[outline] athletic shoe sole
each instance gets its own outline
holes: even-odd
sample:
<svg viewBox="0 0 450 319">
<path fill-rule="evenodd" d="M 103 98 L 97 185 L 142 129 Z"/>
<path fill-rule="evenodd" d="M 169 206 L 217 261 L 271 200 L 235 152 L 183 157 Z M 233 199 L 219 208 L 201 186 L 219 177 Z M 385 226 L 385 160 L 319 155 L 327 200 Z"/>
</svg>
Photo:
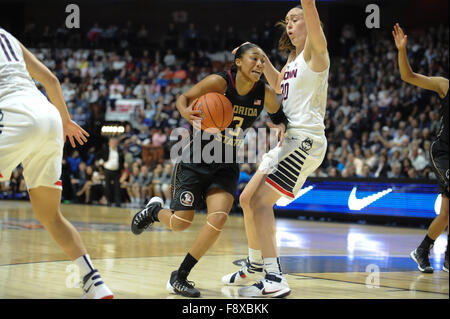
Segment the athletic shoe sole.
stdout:
<svg viewBox="0 0 450 319">
<path fill-rule="evenodd" d="M 144 232 L 147 228 L 151 226 L 154 222 L 152 222 L 146 227 L 142 229 L 138 229 L 136 225 L 135 227 L 135 221 L 138 215 L 145 209 L 152 204 L 157 203 L 159 203 L 162 208 L 164 203 L 163 200 L 161 198 L 157 197 L 152 197 L 147 204 L 144 209 L 135 214 L 132 220 L 131 225 L 131 230 L 133 234 L 138 235 L 139 235 Z"/>
<path fill-rule="evenodd" d="M 250 295 L 240 294 L 238 290 L 238 294 L 240 297 L 253 298 L 283 298 L 291 294 L 291 289 L 289 288 L 285 288 L 283 289 L 282 289 L 272 293 L 266 293 L 262 292 L 261 294 L 255 295 Z"/>
<path fill-rule="evenodd" d="M 285 288 L 278 292 L 273 295 L 272 297 L 277 298 L 283 298 L 289 295 L 290 295 L 291 291 L 291 289 L 287 288 Z"/>
<path fill-rule="evenodd" d="M 415 254 L 415 250 L 410 253 L 410 255 L 411 259 L 416 262 L 416 263 L 418 266 L 419 271 L 423 272 L 424 273 L 433 273 L 433 270 L 429 271 L 427 271 L 421 267 L 420 266 L 420 265 L 416 258 L 414 252 Z"/>
<path fill-rule="evenodd" d="M 174 288 L 170 283 L 170 279 L 169 279 L 166 285 L 166 289 L 171 293 L 184 296 L 184 297 L 195 298 L 200 297 L 200 295 L 196 296 L 192 296 L 182 292 L 177 292 Z"/>
</svg>

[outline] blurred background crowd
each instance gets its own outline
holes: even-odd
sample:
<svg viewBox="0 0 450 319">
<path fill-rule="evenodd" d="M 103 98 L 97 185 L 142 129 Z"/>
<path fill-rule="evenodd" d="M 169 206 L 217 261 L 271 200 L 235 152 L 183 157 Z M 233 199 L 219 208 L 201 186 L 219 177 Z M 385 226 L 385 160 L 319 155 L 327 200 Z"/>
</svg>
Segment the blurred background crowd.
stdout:
<svg viewBox="0 0 450 319">
<path fill-rule="evenodd" d="M 209 33 L 199 30 L 195 23 L 187 23 L 184 29 L 171 22 L 155 47 L 149 39 L 149 29 L 144 25 L 135 25 L 129 22 L 124 25 L 103 25 L 96 23 L 85 32 L 72 33 L 63 27 L 46 26 L 38 30 L 36 22 L 26 23 L 23 41 L 39 59 L 56 74 L 61 83 L 65 99 L 73 120 L 85 128 L 92 135 L 89 143 L 74 150 L 66 145 L 63 164 L 63 197 L 65 201 L 84 203 L 139 206 L 152 196 L 160 196 L 170 205 L 170 181 L 173 164 L 170 160 L 170 148 L 174 143 L 168 138 L 174 128 L 189 126 L 176 109 L 175 103 L 178 96 L 209 74 L 222 71 L 232 64 L 231 50 L 242 42 L 250 41 L 262 46 L 278 70 L 282 69 L 285 59 L 276 49 L 280 32 L 274 26 L 275 20 L 251 29 L 250 37 L 244 36 L 234 28 L 217 24 Z M 397 63 L 397 52 L 390 32 L 377 31 L 363 36 L 358 35 L 353 24 L 347 24 L 341 29 L 338 48 L 332 57 L 325 124 L 328 148 L 324 162 L 312 177 L 335 178 L 436 179 L 430 166 L 429 149 L 439 127 L 441 101 L 436 94 L 407 84 L 400 79 Z M 105 184 L 105 172 L 98 153 L 109 141 L 101 131 L 108 109 L 114 109 L 116 101 L 122 99 L 143 99 L 144 107 L 138 110 L 134 120 L 126 123 L 124 132 L 117 135 L 118 149 L 124 160 L 120 168 L 120 200 L 114 202 L 112 192 Z M 413 69 L 421 74 L 448 76 L 448 44 L 449 30 L 447 25 L 416 29 L 408 38 L 408 58 Z M 23 179 L 22 170 L 19 166 L 13 173 L 9 182 L 0 183 L 0 198 L 26 198 L 26 186 Z M 257 163 L 241 164 L 240 192 L 257 168 Z M 256 123 L 255 128 L 264 127 L 269 117 L 264 113 Z M 45 95 L 43 88 L 37 84 Z"/>
</svg>

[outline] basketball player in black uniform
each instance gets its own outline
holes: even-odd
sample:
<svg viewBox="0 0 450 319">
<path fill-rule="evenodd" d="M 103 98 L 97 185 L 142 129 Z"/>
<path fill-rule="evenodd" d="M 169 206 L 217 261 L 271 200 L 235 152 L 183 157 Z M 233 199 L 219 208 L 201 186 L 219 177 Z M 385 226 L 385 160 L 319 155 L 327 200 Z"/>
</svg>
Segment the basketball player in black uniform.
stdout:
<svg viewBox="0 0 450 319">
<path fill-rule="evenodd" d="M 448 79 L 442 77 L 426 76 L 413 72 L 408 62 L 406 50 L 407 37 L 397 23 L 393 31 L 394 40 L 398 50 L 398 61 L 402 80 L 425 89 L 435 91 L 442 99 L 440 112 L 441 118 L 440 128 L 437 135 L 430 148 L 430 153 L 431 163 L 439 182 L 439 193 L 442 194 L 442 201 L 439 215 L 433 221 L 428 229 L 427 234 L 422 242 L 410 255 L 413 260 L 418 264 L 418 268 L 421 272 L 428 273 L 433 273 L 433 269 L 430 263 L 429 258 L 430 251 L 435 241 L 448 225 L 449 211 L 449 108 L 448 93 L 449 83 Z M 445 254 L 445 258 L 443 270 L 448 272 L 448 242 Z"/>
<path fill-rule="evenodd" d="M 181 115 L 193 125 L 194 131 L 182 153 L 182 161 L 175 165 L 172 176 L 171 193 L 172 199 L 170 209 L 162 209 L 163 200 L 157 197 L 152 198 L 144 209 L 134 216 L 131 227 L 133 233 L 137 235 L 156 221 L 162 222 L 165 226 L 174 231 L 182 231 L 189 227 L 194 217 L 195 211 L 206 203 L 207 213 L 207 222 L 201 229 L 190 250 L 178 269 L 172 273 L 167 285 L 168 291 L 188 297 L 200 297 L 200 291 L 187 281 L 187 276 L 198 261 L 215 242 L 223 228 L 234 201 L 239 173 L 239 167 L 237 163 L 237 149 L 243 144 L 246 130 L 250 128 L 265 107 L 275 125 L 267 123 L 272 127 L 278 129 L 281 137 L 285 128 L 286 118 L 279 105 L 276 93 L 260 79 L 264 66 L 264 53 L 257 45 L 250 43 L 241 47 L 235 54 L 235 63 L 232 70 L 208 76 L 177 99 L 177 107 Z M 208 134 L 195 128 L 201 118 L 200 110 L 193 110 L 193 101 L 209 92 L 217 92 L 225 95 L 233 105 L 233 120 L 225 131 L 214 134 Z M 201 138 L 200 147 L 196 147 L 196 138 Z"/>
</svg>

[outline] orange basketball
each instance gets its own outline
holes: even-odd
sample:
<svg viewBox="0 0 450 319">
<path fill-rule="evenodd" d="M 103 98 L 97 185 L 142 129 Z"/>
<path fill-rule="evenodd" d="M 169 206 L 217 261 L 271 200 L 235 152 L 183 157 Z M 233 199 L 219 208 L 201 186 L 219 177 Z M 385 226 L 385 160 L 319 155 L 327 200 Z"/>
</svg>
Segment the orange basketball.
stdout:
<svg viewBox="0 0 450 319">
<path fill-rule="evenodd" d="M 233 107 L 230 101 L 223 94 L 212 92 L 213 93 L 208 93 L 198 98 L 193 107 L 194 110 L 200 110 L 202 113 L 201 130 L 207 130 L 210 128 L 215 128 L 222 131 L 229 126 L 233 118 Z"/>
</svg>

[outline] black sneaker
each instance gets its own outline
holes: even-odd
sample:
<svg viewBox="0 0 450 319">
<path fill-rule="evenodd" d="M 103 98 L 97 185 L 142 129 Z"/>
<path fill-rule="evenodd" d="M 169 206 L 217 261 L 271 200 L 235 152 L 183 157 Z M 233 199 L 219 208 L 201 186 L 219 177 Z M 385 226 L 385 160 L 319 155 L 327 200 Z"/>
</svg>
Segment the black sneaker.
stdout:
<svg viewBox="0 0 450 319">
<path fill-rule="evenodd" d="M 415 250 L 410 253 L 410 257 L 418 264 L 418 268 L 421 272 L 426 273 L 433 273 L 433 269 L 430 263 L 429 258 L 430 251 L 426 249 L 420 248 L 416 248 Z"/>
<path fill-rule="evenodd" d="M 131 231 L 136 235 L 140 234 L 147 228 L 153 224 L 157 219 L 157 214 L 161 208 L 164 203 L 162 199 L 158 197 L 153 197 L 148 203 L 145 208 L 136 214 L 133 219 L 131 225 Z"/>
<path fill-rule="evenodd" d="M 446 250 L 444 263 L 443 268 L 443 269 L 445 272 L 449 272 L 449 259 L 448 250 Z"/>
<path fill-rule="evenodd" d="M 169 292 L 181 295 L 187 297 L 200 297 L 200 291 L 194 287 L 194 283 L 187 280 L 187 274 L 179 275 L 178 270 L 173 271 L 169 280 L 167 283 L 166 287 Z"/>
</svg>

